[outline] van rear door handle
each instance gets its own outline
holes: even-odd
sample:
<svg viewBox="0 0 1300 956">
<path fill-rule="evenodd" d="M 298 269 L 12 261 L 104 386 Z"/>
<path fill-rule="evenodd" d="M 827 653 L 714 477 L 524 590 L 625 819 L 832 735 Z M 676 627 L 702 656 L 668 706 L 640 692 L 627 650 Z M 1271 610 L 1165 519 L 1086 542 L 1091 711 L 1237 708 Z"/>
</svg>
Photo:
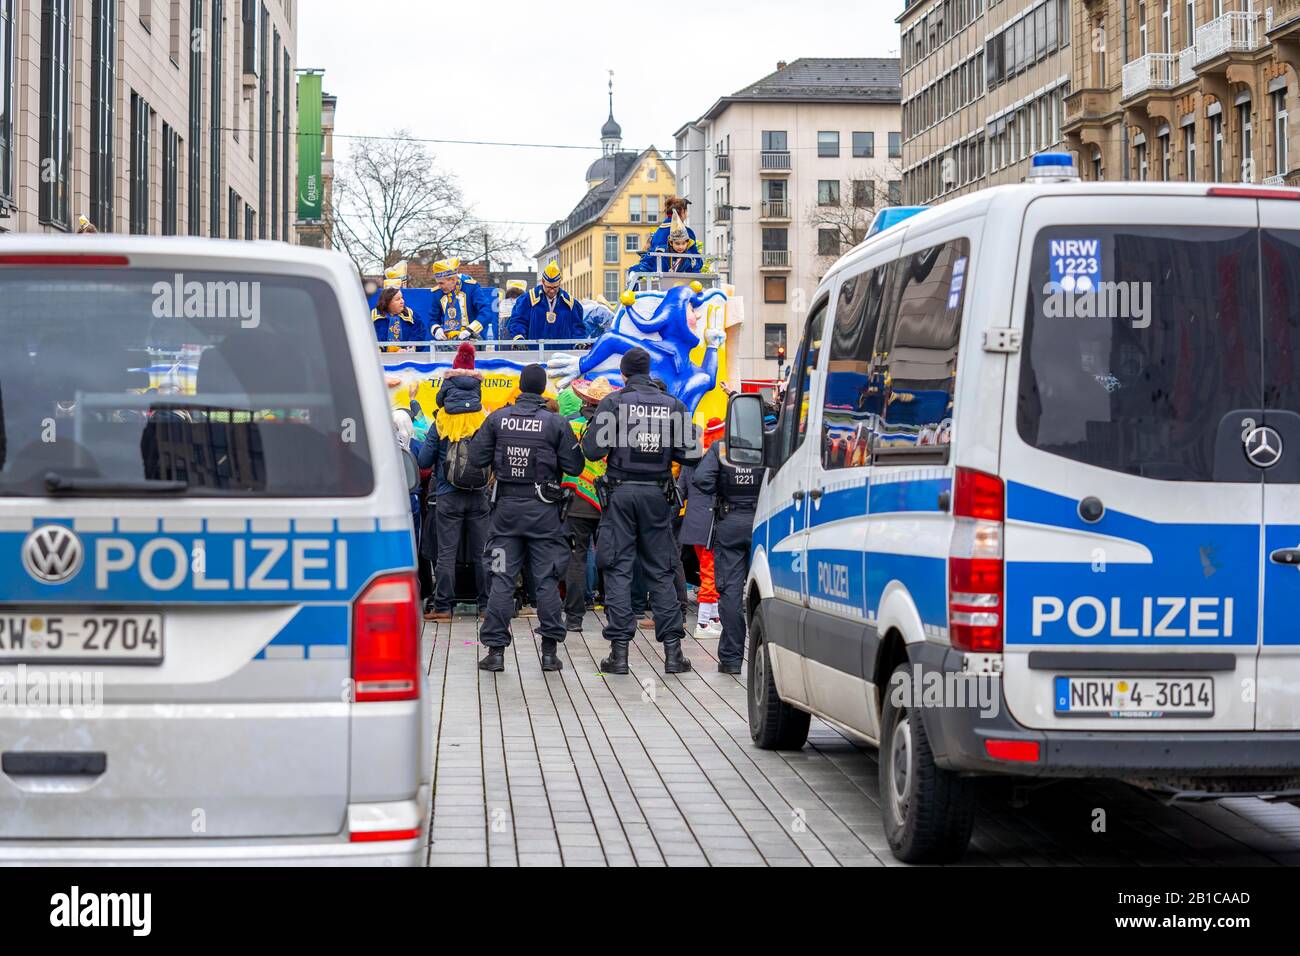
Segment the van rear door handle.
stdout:
<svg viewBox="0 0 1300 956">
<path fill-rule="evenodd" d="M 1300 565 L 1300 548 L 1290 548 L 1288 549 L 1279 549 L 1272 552 L 1269 559 L 1276 564 L 1295 566 Z"/>
<path fill-rule="evenodd" d="M 106 772 L 106 754 L 102 752 L 11 752 L 0 755 L 0 769 L 5 775 L 17 777 L 80 776 L 100 776 Z"/>
</svg>

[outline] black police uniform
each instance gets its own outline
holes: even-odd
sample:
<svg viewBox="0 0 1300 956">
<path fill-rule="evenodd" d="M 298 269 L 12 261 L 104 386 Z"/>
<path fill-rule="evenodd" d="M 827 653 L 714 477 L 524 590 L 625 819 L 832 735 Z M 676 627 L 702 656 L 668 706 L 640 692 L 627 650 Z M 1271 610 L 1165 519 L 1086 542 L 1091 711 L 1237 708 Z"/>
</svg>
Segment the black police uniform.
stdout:
<svg viewBox="0 0 1300 956">
<path fill-rule="evenodd" d="M 744 588 L 750 564 L 752 535 L 756 505 L 764 473 L 763 469 L 732 466 L 721 458 L 722 443 L 718 442 L 710 447 L 693 478 L 695 489 L 716 499 L 713 545 L 715 577 L 722 631 L 718 648 L 720 670 L 738 674 L 745 652 L 746 628 L 743 611 Z"/>
<path fill-rule="evenodd" d="M 674 586 L 676 544 L 672 529 L 673 509 L 668 496 L 673 486 L 672 463 L 695 464 L 700 456 L 698 438 L 685 404 L 656 387 L 647 374 L 631 374 L 624 388 L 602 400 L 582 439 L 582 451 L 590 461 L 607 460 L 606 479 L 609 489 L 597 538 L 597 561 L 604 574 L 605 604 L 608 622 L 603 635 L 612 643 L 611 655 L 601 666 L 607 673 L 627 673 L 626 650 L 636 628 L 630 596 L 634 562 L 639 561 L 649 589 L 657 639 L 665 645 L 665 671 L 676 674 L 690 669 L 679 645 L 684 635 L 683 619 Z"/>
<path fill-rule="evenodd" d="M 580 474 L 585 464 L 569 422 L 549 410 L 541 396 L 525 392 L 512 404 L 490 414 L 471 442 L 470 458 L 475 467 L 493 467 L 496 483 L 486 554 L 491 585 L 487 611 L 480 629 L 480 641 L 492 651 L 511 644 L 510 622 L 515 612 L 515 580 L 526 560 L 536 586 L 544 669 L 559 670 L 552 642 L 563 642 L 566 632 L 558 583 L 568 558 L 560 517 L 560 481 L 565 474 Z M 500 654 L 489 654 L 480 664 L 486 670 L 501 670 Z"/>
</svg>

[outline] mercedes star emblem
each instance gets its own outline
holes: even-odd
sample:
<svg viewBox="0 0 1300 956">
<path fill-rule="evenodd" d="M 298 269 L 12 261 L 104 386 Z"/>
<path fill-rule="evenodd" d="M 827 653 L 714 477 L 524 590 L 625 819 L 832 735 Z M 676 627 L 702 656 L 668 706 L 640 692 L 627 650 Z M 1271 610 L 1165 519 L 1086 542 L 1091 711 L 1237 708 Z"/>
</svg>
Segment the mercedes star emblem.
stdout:
<svg viewBox="0 0 1300 956">
<path fill-rule="evenodd" d="M 1261 469 L 1268 469 L 1276 465 L 1282 458 L 1283 446 L 1280 434 L 1271 427 L 1261 426 L 1253 429 L 1247 434 L 1244 443 L 1246 456 L 1252 464 Z"/>
</svg>

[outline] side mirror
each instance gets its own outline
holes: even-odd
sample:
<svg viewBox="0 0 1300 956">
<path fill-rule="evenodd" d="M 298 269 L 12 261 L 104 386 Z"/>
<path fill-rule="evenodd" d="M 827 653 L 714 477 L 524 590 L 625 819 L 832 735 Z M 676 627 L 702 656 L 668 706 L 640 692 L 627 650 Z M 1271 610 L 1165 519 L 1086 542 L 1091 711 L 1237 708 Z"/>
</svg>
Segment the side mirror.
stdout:
<svg viewBox="0 0 1300 956">
<path fill-rule="evenodd" d="M 729 398 L 725 432 L 725 457 L 728 464 L 739 467 L 764 467 L 764 444 L 763 407 L 760 397 L 752 394 L 737 394 Z"/>
<path fill-rule="evenodd" d="M 408 449 L 400 449 L 404 474 L 406 479 L 408 492 L 414 493 L 418 490 L 420 483 L 420 469 L 417 460 L 412 452 Z"/>
</svg>

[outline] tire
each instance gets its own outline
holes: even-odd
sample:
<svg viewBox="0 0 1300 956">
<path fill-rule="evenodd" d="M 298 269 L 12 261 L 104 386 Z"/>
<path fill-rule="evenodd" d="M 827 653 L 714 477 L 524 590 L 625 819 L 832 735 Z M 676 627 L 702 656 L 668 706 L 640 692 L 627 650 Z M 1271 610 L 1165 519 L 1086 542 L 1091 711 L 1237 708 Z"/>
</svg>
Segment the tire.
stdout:
<svg viewBox="0 0 1300 956">
<path fill-rule="evenodd" d="M 774 680 L 760 612 L 756 614 L 750 624 L 749 633 L 750 637 L 747 688 L 748 712 L 752 740 L 761 750 L 800 750 L 807 741 L 811 715 L 781 701 Z"/>
<path fill-rule="evenodd" d="M 883 820 L 888 841 L 895 856 L 901 861 L 909 863 L 935 863 L 955 861 L 963 855 L 969 842 L 974 822 L 974 793 L 972 780 L 941 768 L 935 762 L 920 712 L 895 705 L 892 692 L 885 698 L 879 756 L 879 785 Z M 893 672 L 908 671 L 909 664 L 903 663 Z M 895 687 L 897 678 L 892 675 L 889 687 Z"/>
</svg>

